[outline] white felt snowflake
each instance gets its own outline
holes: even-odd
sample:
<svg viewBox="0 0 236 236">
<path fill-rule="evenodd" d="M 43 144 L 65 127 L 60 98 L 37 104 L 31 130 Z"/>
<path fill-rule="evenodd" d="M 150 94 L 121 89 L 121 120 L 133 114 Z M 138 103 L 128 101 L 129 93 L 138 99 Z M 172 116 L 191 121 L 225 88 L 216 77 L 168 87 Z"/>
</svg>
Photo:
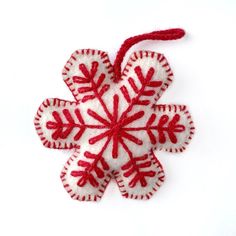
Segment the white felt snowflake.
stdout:
<svg viewBox="0 0 236 236">
<path fill-rule="evenodd" d="M 164 173 L 161 165 L 154 153 L 156 149 L 174 152 L 183 151 L 191 138 L 194 128 L 190 115 L 184 105 L 156 105 L 157 101 L 172 81 L 172 72 L 164 56 L 155 52 L 145 51 L 140 51 L 133 53 L 124 69 L 119 82 L 114 82 L 114 70 L 106 53 L 98 50 L 85 49 L 74 52 L 64 68 L 63 73 L 64 80 L 73 94 L 76 101 L 72 102 L 54 98 L 45 100 L 40 107 L 35 118 L 36 129 L 44 145 L 49 148 L 66 149 L 74 149 L 73 155 L 67 162 L 62 171 L 61 176 L 64 186 L 73 199 L 97 201 L 101 198 L 105 189 L 111 178 L 115 178 L 123 196 L 128 198 L 143 199 L 149 199 L 164 181 Z"/>
</svg>

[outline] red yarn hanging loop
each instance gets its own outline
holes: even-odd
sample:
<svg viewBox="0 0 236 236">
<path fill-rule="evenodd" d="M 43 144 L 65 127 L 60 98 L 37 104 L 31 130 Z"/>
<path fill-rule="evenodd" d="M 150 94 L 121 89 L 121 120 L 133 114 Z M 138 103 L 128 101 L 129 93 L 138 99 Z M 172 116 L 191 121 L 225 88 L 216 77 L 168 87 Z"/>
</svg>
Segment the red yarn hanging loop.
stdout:
<svg viewBox="0 0 236 236">
<path fill-rule="evenodd" d="M 114 81 L 117 82 L 121 79 L 121 65 L 123 61 L 124 57 L 126 53 L 133 45 L 138 43 L 144 40 L 164 40 L 162 41 L 169 40 L 174 40 L 182 38 L 185 34 L 185 30 L 178 28 L 174 28 L 176 29 L 171 29 L 159 31 L 155 31 L 148 33 L 131 37 L 125 40 L 124 42 L 117 53 L 116 58 L 114 62 L 114 69 L 115 77 Z"/>
</svg>

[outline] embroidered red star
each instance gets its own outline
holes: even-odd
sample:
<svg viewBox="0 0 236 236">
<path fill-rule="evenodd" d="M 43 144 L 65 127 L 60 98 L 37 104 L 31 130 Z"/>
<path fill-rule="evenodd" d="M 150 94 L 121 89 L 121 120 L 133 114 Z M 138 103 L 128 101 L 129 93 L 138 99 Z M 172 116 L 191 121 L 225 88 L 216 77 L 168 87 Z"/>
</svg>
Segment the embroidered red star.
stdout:
<svg viewBox="0 0 236 236">
<path fill-rule="evenodd" d="M 156 105 L 157 101 L 172 81 L 173 74 L 165 57 L 161 54 L 149 51 L 139 51 L 132 54 L 118 80 L 116 69 L 112 65 L 106 53 L 98 50 L 85 49 L 74 52 L 63 69 L 63 78 L 73 95 L 76 101 L 72 102 L 54 98 L 45 100 L 39 108 L 35 118 L 35 127 L 44 145 L 49 148 L 62 149 L 73 149 L 74 153 L 64 166 L 61 174 L 61 178 L 65 188 L 73 199 L 97 201 L 101 198 L 105 189 L 111 178 L 115 178 L 122 195 L 127 198 L 144 199 L 149 199 L 160 186 L 164 180 L 164 174 L 162 166 L 156 157 L 154 151 L 158 149 L 173 152 L 182 152 L 193 135 L 194 129 L 192 120 L 188 111 L 184 105 Z"/>
</svg>

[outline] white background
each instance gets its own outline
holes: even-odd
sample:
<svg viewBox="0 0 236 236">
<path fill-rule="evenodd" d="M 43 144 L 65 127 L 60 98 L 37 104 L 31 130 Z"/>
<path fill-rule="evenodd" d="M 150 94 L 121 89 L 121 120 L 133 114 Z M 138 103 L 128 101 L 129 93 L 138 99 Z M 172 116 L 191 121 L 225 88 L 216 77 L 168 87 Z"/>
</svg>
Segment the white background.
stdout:
<svg viewBox="0 0 236 236">
<path fill-rule="evenodd" d="M 236 110 L 235 41 L 236 5 L 234 0 L 210 1 L 202 0 L 192 1 L 124 0 L 114 1 L 110 0 L 104 1 L 74 0 L 56 1 L 9 0 L 0 2 L 0 66 L 1 70 L 0 81 L 0 148 L 0 235 L 5 236 L 80 235 L 119 236 L 117 235 L 142 236 L 236 236 L 236 193 L 235 189 L 236 173 Z M 195 122 L 196 134 L 186 152 L 179 154 L 157 153 L 166 173 L 166 182 L 150 201 L 129 200 L 122 198 L 114 181 L 109 185 L 102 200 L 98 203 L 72 201 L 63 188 L 59 175 L 64 164 L 70 156 L 69 152 L 47 149 L 43 147 L 34 129 L 33 118 L 40 103 L 47 97 L 57 97 L 72 100 L 72 96 L 62 80 L 61 71 L 64 64 L 74 50 L 82 48 L 97 48 L 108 52 L 113 62 L 115 54 L 124 39 L 131 36 L 159 29 L 165 29 L 173 27 L 182 27 L 188 32 L 184 40 L 168 42 L 143 42 L 132 48 L 128 54 L 135 50 L 145 49 L 157 51 L 165 54 L 175 74 L 174 82 L 161 99 L 161 103 L 172 103 L 187 104 Z"/>
</svg>

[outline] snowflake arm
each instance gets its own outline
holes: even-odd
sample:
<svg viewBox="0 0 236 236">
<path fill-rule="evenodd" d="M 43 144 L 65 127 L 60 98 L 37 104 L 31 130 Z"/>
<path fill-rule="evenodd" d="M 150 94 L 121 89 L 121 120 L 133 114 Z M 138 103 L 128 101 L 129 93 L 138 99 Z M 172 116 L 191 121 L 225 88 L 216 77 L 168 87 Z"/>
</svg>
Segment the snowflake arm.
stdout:
<svg viewBox="0 0 236 236">
<path fill-rule="evenodd" d="M 110 87 L 111 81 L 114 76 L 113 72 L 113 68 L 108 57 L 107 53 L 103 52 L 99 50 L 85 49 L 81 49 L 83 50 L 78 50 L 73 53 L 68 61 L 64 67 L 62 74 L 65 82 L 71 91 L 77 101 L 81 100 L 82 102 L 86 102 L 98 98 L 103 105 L 104 101 L 101 99 Z"/>
<path fill-rule="evenodd" d="M 159 104 L 154 106 L 154 109 L 157 115 L 157 119 L 160 119 L 157 125 L 158 139 L 158 143 L 159 143 L 156 147 L 157 149 L 166 151 L 171 152 L 183 152 L 191 140 L 195 130 L 194 124 L 190 114 L 186 106 L 184 105 L 167 105 Z"/>
<path fill-rule="evenodd" d="M 112 177 L 112 175 L 109 170 L 109 166 L 104 158 L 99 158 L 98 162 L 98 156 L 89 152 L 84 152 L 84 156 L 81 151 L 77 149 L 69 159 L 66 163 L 61 173 L 61 178 L 64 187 L 71 197 L 73 199 L 83 201 L 96 201 L 100 200 L 109 182 Z"/>
<path fill-rule="evenodd" d="M 80 109 L 77 102 L 72 102 L 54 98 L 50 99 L 46 99 L 40 106 L 36 114 L 34 122 L 36 130 L 44 146 L 49 148 L 62 149 L 66 149 L 79 148 L 78 142 L 80 138 L 83 134 L 86 128 L 86 126 L 80 112 Z"/>
<path fill-rule="evenodd" d="M 151 107 L 155 104 L 162 94 L 168 87 L 171 82 L 172 82 L 173 74 L 169 65 L 165 57 L 161 54 L 153 52 L 147 51 L 139 51 L 133 53 L 127 63 L 123 71 L 122 76 L 123 83 L 120 87 L 120 90 L 129 108 L 136 105 L 143 106 L 151 106 Z"/>
</svg>

